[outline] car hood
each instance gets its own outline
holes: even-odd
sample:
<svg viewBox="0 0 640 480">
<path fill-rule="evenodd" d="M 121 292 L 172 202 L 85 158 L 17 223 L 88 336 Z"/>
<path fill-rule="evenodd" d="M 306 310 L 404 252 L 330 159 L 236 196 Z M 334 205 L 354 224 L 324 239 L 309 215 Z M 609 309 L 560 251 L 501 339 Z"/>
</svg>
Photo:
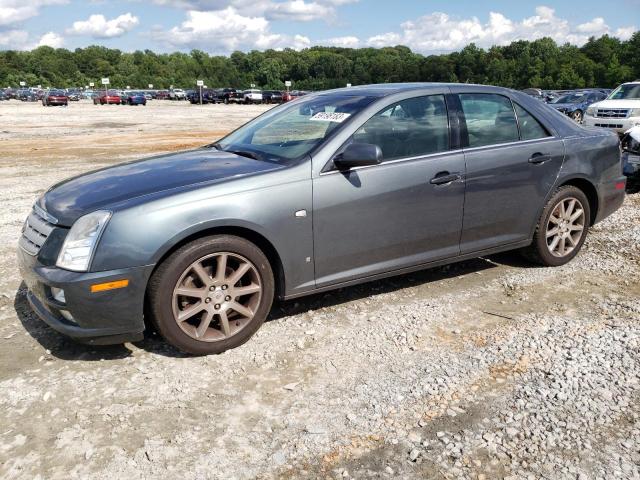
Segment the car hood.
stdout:
<svg viewBox="0 0 640 480">
<path fill-rule="evenodd" d="M 556 103 L 554 104 L 550 104 L 553 108 L 558 109 L 564 109 L 571 110 L 579 107 L 582 104 L 576 103 Z"/>
<path fill-rule="evenodd" d="M 623 109 L 640 108 L 640 100 L 618 99 L 609 99 L 595 103 L 590 106 L 600 108 L 608 109 L 606 108 L 617 109 Z"/>
<path fill-rule="evenodd" d="M 195 185 L 206 185 L 228 179 L 255 174 L 282 168 L 279 164 L 256 160 L 209 148 L 202 148 L 195 150 L 159 156 L 122 164 L 88 173 L 65 180 L 51 187 L 38 201 L 39 206 L 58 220 L 59 225 L 71 226 L 76 219 L 85 214 L 100 209 L 109 209 L 116 204 L 138 197 Z"/>
</svg>

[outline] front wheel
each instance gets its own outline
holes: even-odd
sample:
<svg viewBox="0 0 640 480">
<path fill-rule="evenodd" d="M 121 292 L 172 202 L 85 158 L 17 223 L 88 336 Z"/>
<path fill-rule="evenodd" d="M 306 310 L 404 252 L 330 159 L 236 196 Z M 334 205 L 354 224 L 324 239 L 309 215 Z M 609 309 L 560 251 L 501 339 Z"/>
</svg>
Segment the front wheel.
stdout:
<svg viewBox="0 0 640 480">
<path fill-rule="evenodd" d="M 523 251 L 524 255 L 533 262 L 546 266 L 560 266 L 566 264 L 578 254 L 585 240 L 590 224 L 590 206 L 587 198 L 583 191 L 573 186 L 563 186 L 556 191 L 546 205 L 536 228 L 532 244 Z"/>
<path fill-rule="evenodd" d="M 243 344 L 260 328 L 270 310 L 274 293 L 274 279 L 269 261 L 258 247 L 243 238 L 227 235 L 215 235 L 196 240 L 178 249 L 158 267 L 150 282 L 148 299 L 152 320 L 158 331 L 168 343 L 185 352 L 197 355 L 220 353 Z"/>
</svg>

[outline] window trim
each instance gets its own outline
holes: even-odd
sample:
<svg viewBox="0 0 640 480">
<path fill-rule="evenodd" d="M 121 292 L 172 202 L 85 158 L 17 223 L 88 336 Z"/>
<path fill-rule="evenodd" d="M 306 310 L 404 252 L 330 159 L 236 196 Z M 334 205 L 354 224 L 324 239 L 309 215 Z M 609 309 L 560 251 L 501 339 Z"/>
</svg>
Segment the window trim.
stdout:
<svg viewBox="0 0 640 480">
<path fill-rule="evenodd" d="M 543 140 L 547 138 L 553 137 L 553 136 L 547 127 L 534 115 L 528 110 L 517 102 L 511 100 L 513 110 L 515 115 L 519 133 L 519 141 Z M 534 119 L 543 129 L 547 134 L 546 136 L 540 138 L 530 139 L 523 139 L 522 135 L 522 131 L 520 125 L 520 118 L 516 110 L 516 106 L 520 108 Z"/>
<path fill-rule="evenodd" d="M 377 115 L 400 103 L 417 98 L 437 96 L 442 96 L 446 112 L 445 114 L 447 123 L 448 145 L 446 150 L 419 155 L 397 158 L 387 161 L 383 161 L 379 164 L 351 168 L 347 172 L 356 171 L 365 168 L 379 167 L 384 165 L 407 161 L 411 161 L 461 151 L 461 146 L 452 151 L 453 134 L 451 121 L 450 106 L 447 97 L 451 94 L 447 93 L 425 93 L 427 94 L 416 95 L 401 99 L 386 105 L 366 119 L 334 152 L 329 160 L 319 172 L 320 176 L 331 173 L 345 173 L 334 166 L 333 159 L 345 148 L 350 144 L 356 132 L 370 120 Z"/>
<path fill-rule="evenodd" d="M 539 141 L 543 141 L 557 138 L 542 121 L 519 103 L 515 101 L 510 97 L 501 93 L 487 92 L 480 92 L 468 91 L 466 92 L 457 92 L 452 95 L 456 97 L 459 109 L 458 112 L 460 124 L 459 126 L 460 146 L 465 151 L 474 151 L 480 149 L 495 147 L 499 147 L 524 143 L 529 143 Z M 505 98 L 510 102 L 516 123 L 518 134 L 518 140 L 506 142 L 496 143 L 472 147 L 469 144 L 469 138 L 466 121 L 466 116 L 462 107 L 462 101 L 459 95 L 467 95 L 465 94 L 480 95 L 490 95 L 499 96 Z M 516 104 L 534 118 L 540 125 L 548 135 L 542 138 L 523 140 L 519 117 L 515 108 Z"/>
</svg>

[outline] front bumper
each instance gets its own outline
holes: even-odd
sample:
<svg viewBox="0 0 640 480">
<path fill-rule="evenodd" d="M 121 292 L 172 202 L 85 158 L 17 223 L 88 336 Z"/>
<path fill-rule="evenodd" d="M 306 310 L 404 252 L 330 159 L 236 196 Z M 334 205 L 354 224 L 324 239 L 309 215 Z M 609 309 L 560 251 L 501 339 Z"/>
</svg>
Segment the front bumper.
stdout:
<svg viewBox="0 0 640 480">
<path fill-rule="evenodd" d="M 141 340 L 143 336 L 144 324 L 143 313 L 145 292 L 148 279 L 153 269 L 153 265 L 111 271 L 80 273 L 40 264 L 37 258 L 18 248 L 18 260 L 20 272 L 28 289 L 27 298 L 35 313 L 48 325 L 59 332 L 83 343 L 96 344 L 110 344 Z M 92 293 L 90 285 L 112 281 L 128 279 L 130 284 L 124 288 Z M 51 287 L 63 289 L 65 294 L 65 300 L 62 304 L 53 298 Z"/>
<path fill-rule="evenodd" d="M 623 134 L 627 130 L 635 126 L 640 125 L 640 117 L 618 118 L 599 118 L 588 115 L 584 115 L 583 125 L 587 126 L 593 126 L 611 129 L 619 134 Z"/>
</svg>

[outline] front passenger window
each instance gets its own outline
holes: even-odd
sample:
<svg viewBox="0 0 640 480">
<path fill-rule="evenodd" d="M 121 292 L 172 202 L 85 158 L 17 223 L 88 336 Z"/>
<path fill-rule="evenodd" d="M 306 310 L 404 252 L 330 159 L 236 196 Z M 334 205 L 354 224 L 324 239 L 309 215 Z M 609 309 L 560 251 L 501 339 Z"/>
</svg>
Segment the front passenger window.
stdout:
<svg viewBox="0 0 640 480">
<path fill-rule="evenodd" d="M 383 162 L 395 159 L 420 156 L 445 151 L 449 149 L 448 118 L 444 95 L 432 95 L 407 99 L 387 107 L 373 116 L 355 132 L 352 138 L 355 143 L 368 143 L 377 145 L 381 148 L 383 155 Z"/>
<path fill-rule="evenodd" d="M 494 94 L 475 93 L 459 95 L 466 122 L 468 135 L 468 147 L 479 147 L 489 145 L 519 141 L 519 133 L 513 108 L 510 99 L 501 95 Z"/>
</svg>

